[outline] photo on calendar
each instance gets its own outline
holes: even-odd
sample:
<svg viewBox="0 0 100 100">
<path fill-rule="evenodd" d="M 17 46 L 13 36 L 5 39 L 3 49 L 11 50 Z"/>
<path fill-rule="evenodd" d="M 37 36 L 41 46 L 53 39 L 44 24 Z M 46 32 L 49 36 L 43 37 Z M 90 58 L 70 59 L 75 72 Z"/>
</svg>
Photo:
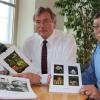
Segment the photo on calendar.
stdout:
<svg viewBox="0 0 100 100">
<path fill-rule="evenodd" d="M 54 75 L 53 78 L 53 85 L 64 85 L 64 76 L 62 75 Z"/>
<path fill-rule="evenodd" d="M 1 76 L 0 81 L 0 90 L 12 91 L 19 92 L 28 92 L 28 90 L 29 92 L 28 87 L 26 82 L 22 80 L 17 80 L 19 79 L 15 80 L 17 79 L 11 80 L 8 79 L 10 78 L 2 78 Z"/>
<path fill-rule="evenodd" d="M 14 77 L 6 75 L 0 75 L 0 98 L 2 98 L 2 100 L 9 100 L 7 99 L 11 100 L 20 99 L 21 100 L 22 99 L 24 100 L 29 99 L 27 100 L 32 99 L 36 98 L 36 95 L 32 89 L 30 83 L 29 79 L 18 77 Z"/>
<path fill-rule="evenodd" d="M 12 46 L 5 51 L 7 52 L 2 53 L 0 56 L 0 62 L 11 74 L 20 73 L 24 71 L 27 67 L 32 66 L 32 64 L 29 60 L 21 51 L 22 50 L 20 50 L 14 46 Z"/>
<path fill-rule="evenodd" d="M 16 52 L 17 51 L 13 51 L 10 55 L 7 56 L 4 60 L 11 68 L 15 70 L 19 73 L 23 71 L 23 70 L 29 66 Z"/>
<path fill-rule="evenodd" d="M 74 75 L 78 75 L 78 68 L 75 66 L 68 66 L 68 73 Z"/>
<path fill-rule="evenodd" d="M 64 67 L 63 69 L 64 66 L 63 65 L 55 64 L 54 65 L 54 73 L 60 74 L 64 74 Z"/>
<path fill-rule="evenodd" d="M 69 86 L 79 86 L 79 77 L 77 76 L 69 76 L 68 78 L 69 82 L 68 80 L 69 83 Z"/>
</svg>

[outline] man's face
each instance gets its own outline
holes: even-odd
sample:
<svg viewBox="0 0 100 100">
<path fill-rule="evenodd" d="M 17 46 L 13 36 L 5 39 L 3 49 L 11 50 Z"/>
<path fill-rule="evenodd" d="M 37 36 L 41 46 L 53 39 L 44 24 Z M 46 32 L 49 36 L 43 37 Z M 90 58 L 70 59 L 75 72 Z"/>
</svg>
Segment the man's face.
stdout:
<svg viewBox="0 0 100 100">
<path fill-rule="evenodd" d="M 41 35 L 42 38 L 47 39 L 52 33 L 55 26 L 54 22 L 51 18 L 49 13 L 47 12 L 45 12 L 39 15 L 40 16 L 35 16 L 35 29 L 37 33 L 38 31 L 39 35 Z"/>
<path fill-rule="evenodd" d="M 96 19 L 94 19 L 94 23 L 93 23 L 95 35 L 97 40 L 100 42 L 100 17 Z"/>
</svg>

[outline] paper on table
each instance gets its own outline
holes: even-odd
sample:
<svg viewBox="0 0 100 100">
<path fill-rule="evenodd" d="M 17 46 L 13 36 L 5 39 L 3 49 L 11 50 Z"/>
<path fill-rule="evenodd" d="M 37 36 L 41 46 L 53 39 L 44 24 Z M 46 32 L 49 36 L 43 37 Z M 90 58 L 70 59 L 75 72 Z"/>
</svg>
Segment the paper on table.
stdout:
<svg viewBox="0 0 100 100">
<path fill-rule="evenodd" d="M 80 65 L 77 63 L 73 64 L 68 64 L 64 65 L 60 64 L 53 64 L 51 68 L 51 78 L 49 90 L 51 92 L 61 92 L 74 93 L 78 93 L 82 85 L 81 74 Z"/>
<path fill-rule="evenodd" d="M 11 99 L 9 100 L 13 99 L 11 100 L 16 99 L 32 99 L 36 98 L 36 95 L 32 89 L 30 85 L 30 84 L 29 80 L 25 78 L 13 77 L 4 75 L 0 75 L 0 99 Z"/>
</svg>

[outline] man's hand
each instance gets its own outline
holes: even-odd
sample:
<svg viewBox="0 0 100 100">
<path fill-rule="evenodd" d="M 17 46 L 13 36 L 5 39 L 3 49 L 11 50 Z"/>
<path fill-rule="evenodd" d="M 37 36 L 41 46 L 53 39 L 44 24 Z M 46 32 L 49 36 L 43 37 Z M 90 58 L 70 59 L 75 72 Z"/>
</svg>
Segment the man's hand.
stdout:
<svg viewBox="0 0 100 100">
<path fill-rule="evenodd" d="M 85 85 L 80 89 L 80 93 L 83 94 L 87 95 L 88 96 L 92 99 L 99 100 L 100 96 L 100 94 L 96 87 L 93 85 Z"/>
<path fill-rule="evenodd" d="M 16 77 L 20 77 L 27 78 L 30 80 L 31 84 L 40 84 L 40 81 L 41 77 L 37 74 L 29 73 L 19 73 L 15 75 L 12 76 Z"/>
<path fill-rule="evenodd" d="M 48 84 L 50 84 L 51 76 L 49 73 L 47 80 Z"/>
</svg>

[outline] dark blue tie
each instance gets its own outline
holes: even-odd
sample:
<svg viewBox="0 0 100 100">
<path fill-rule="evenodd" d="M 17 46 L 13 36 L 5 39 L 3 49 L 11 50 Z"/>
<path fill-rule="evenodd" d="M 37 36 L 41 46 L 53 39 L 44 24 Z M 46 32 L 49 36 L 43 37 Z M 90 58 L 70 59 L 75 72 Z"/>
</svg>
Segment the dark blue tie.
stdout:
<svg viewBox="0 0 100 100">
<path fill-rule="evenodd" d="M 47 74 L 47 45 L 46 47 L 47 41 L 45 40 L 44 39 L 42 48 L 41 61 L 41 73 L 43 74 Z"/>
</svg>

